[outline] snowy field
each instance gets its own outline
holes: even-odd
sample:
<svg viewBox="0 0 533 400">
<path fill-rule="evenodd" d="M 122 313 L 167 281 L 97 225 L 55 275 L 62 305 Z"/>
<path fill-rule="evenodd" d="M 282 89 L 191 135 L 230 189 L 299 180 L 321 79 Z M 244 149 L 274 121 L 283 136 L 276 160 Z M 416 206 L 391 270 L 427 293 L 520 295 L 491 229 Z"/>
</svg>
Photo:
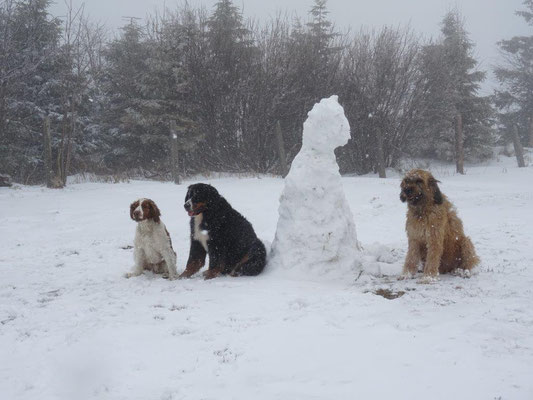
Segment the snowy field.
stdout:
<svg viewBox="0 0 533 400">
<path fill-rule="evenodd" d="M 468 168 L 466 176 L 454 175 L 450 166 L 432 169 L 443 192 L 454 202 L 483 262 L 471 279 L 442 275 L 438 284 L 422 285 L 413 280 L 397 282 L 407 244 L 404 228 L 406 206 L 399 201 L 399 176 L 381 180 L 374 177 L 342 178 L 369 269 L 382 276 L 297 276 L 267 267 L 263 275 L 253 278 L 227 278 L 168 281 L 149 274 L 128 280 L 122 277 L 134 263 L 132 246 L 135 224 L 129 217 L 129 204 L 138 197 L 151 197 L 158 204 L 178 255 L 178 273 L 184 269 L 189 247 L 188 217 L 182 206 L 187 185 L 138 181 L 117 184 L 79 183 L 60 191 L 37 187 L 0 188 L 0 361 L 0 398 L 5 399 L 141 399 L 145 400 L 210 399 L 464 399 L 501 400 L 533 399 L 533 167 L 517 169 L 512 158 Z M 272 242 L 275 233 L 282 180 L 273 178 L 223 178 L 202 181 L 215 185 L 231 204 L 252 222 L 260 238 Z M 374 293 L 382 288 L 404 295 L 390 300 Z"/>
</svg>

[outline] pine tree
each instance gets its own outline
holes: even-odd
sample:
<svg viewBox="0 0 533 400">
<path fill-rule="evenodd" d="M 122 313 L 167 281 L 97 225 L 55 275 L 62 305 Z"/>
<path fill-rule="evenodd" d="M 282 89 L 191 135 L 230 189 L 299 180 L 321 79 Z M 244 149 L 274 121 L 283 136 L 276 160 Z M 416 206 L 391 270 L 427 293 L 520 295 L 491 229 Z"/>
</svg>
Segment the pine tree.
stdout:
<svg viewBox="0 0 533 400">
<path fill-rule="evenodd" d="M 250 32 L 244 25 L 240 11 L 230 0 L 223 0 L 216 3 L 214 12 L 207 21 L 204 39 L 207 46 L 204 61 L 198 69 L 190 72 L 194 75 L 195 93 L 201 105 L 200 109 L 202 113 L 201 118 L 205 135 L 205 146 L 203 150 L 207 155 L 206 160 L 208 167 L 215 170 L 219 169 L 240 171 L 245 163 L 245 155 L 243 143 L 250 135 L 244 122 L 250 105 L 246 102 L 246 92 L 255 63 L 256 49 L 250 36 Z"/>
<path fill-rule="evenodd" d="M 501 90 L 496 91 L 496 104 L 502 113 L 500 120 L 508 134 L 512 132 L 513 126 L 517 126 L 523 143 L 533 148 L 533 35 L 531 36 L 516 36 L 508 40 L 501 41 L 499 45 L 506 59 L 506 63 L 495 69 L 495 73 L 501 85 Z M 523 2 L 527 9 L 515 13 L 522 17 L 528 25 L 533 26 L 533 0 L 527 0 Z"/>
<path fill-rule="evenodd" d="M 0 9 L 1 30 L 6 34 L 1 39 L 4 51 L 1 57 L 0 127 L 1 133 L 0 150 L 1 168 L 6 172 L 12 174 L 16 180 L 29 183 L 42 182 L 44 175 L 42 159 L 43 149 L 42 142 L 44 117 L 59 115 L 60 100 L 54 89 L 58 75 L 58 50 L 60 41 L 61 23 L 59 19 L 53 18 L 48 14 L 49 0 L 27 0 L 13 3 L 7 1 Z"/>
<path fill-rule="evenodd" d="M 149 126 L 161 140 L 163 145 L 171 133 L 177 136 L 179 150 L 186 153 L 192 150 L 203 137 L 200 133 L 198 121 L 196 121 L 198 109 L 192 101 L 193 96 L 190 74 L 186 67 L 186 57 L 189 31 L 175 18 L 161 18 L 152 25 L 147 42 L 149 49 L 150 55 L 146 61 L 146 71 L 143 76 L 142 83 L 144 101 L 139 105 L 141 112 L 145 116 Z M 175 131 L 170 132 L 171 125 Z"/>
<path fill-rule="evenodd" d="M 294 21 L 286 48 L 284 79 L 284 106 L 280 113 L 282 117 L 280 121 L 289 160 L 293 159 L 298 152 L 301 145 L 303 123 L 311 107 L 321 99 L 335 94 L 339 75 L 342 52 L 342 47 L 339 42 L 340 35 L 335 30 L 329 18 L 325 0 L 315 0 L 309 12 L 310 21 L 304 24 L 298 19 Z"/>
<path fill-rule="evenodd" d="M 485 73 L 476 69 L 478 63 L 472 55 L 474 46 L 468 36 L 461 15 L 455 10 L 446 14 L 442 23 L 442 40 L 424 47 L 421 68 L 424 74 L 428 92 L 423 117 L 425 128 L 421 129 L 413 146 L 418 148 L 417 154 L 450 160 L 455 158 L 455 134 L 457 121 L 462 120 L 465 155 L 469 158 L 482 158 L 490 155 L 490 145 L 493 139 L 491 128 L 493 111 L 488 98 L 478 95 L 480 84 L 485 78 Z"/>
<path fill-rule="evenodd" d="M 339 71 L 340 58 L 342 47 L 334 41 L 340 35 L 335 32 L 332 24 L 328 17 L 329 12 L 326 6 L 328 0 L 316 0 L 309 13 L 312 20 L 306 24 L 307 29 L 301 38 L 302 42 L 300 43 L 306 51 L 305 57 L 307 66 L 307 70 L 305 76 L 307 77 L 306 88 L 309 92 L 313 104 L 321 98 L 327 97 L 333 93 L 334 89 L 334 82 Z"/>
<path fill-rule="evenodd" d="M 105 158 L 105 164 L 116 171 L 127 169 L 140 168 L 150 169 L 157 158 L 159 148 L 155 146 L 151 130 L 146 131 L 145 127 L 149 125 L 145 117 L 140 111 L 140 106 L 144 99 L 143 89 L 141 85 L 145 72 L 145 64 L 149 57 L 149 49 L 145 41 L 145 31 L 133 20 L 131 23 L 123 27 L 121 36 L 110 43 L 105 51 L 106 65 L 103 81 L 104 89 L 108 94 L 107 103 L 104 107 L 104 122 L 107 146 L 109 150 Z"/>
</svg>

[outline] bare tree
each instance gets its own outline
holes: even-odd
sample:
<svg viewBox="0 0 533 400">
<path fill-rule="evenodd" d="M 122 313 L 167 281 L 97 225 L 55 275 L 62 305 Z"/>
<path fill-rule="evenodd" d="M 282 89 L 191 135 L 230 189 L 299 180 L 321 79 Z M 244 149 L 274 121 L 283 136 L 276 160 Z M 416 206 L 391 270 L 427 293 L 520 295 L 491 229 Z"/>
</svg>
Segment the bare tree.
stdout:
<svg viewBox="0 0 533 400">
<path fill-rule="evenodd" d="M 423 81 L 418 68 L 418 59 L 420 48 L 418 41 L 409 28 L 397 29 L 387 27 L 378 32 L 368 32 L 362 31 L 354 37 L 345 54 L 343 63 L 339 90 L 340 100 L 343 105 L 352 130 L 352 138 L 348 144 L 338 152 L 341 159 L 341 169 L 345 172 L 356 172 L 365 173 L 372 170 L 380 172 L 380 176 L 385 175 L 385 167 L 395 166 L 401 156 L 406 144 L 416 127 L 424 93 Z"/>
</svg>

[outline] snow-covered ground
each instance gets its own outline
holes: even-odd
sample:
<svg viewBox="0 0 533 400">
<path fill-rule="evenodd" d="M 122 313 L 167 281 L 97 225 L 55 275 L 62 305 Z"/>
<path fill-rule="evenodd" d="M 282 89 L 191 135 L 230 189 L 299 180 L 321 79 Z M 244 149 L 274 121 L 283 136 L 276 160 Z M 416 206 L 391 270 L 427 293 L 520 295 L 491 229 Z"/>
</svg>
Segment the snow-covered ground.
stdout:
<svg viewBox="0 0 533 400">
<path fill-rule="evenodd" d="M 138 181 L 118 184 L 92 183 L 73 184 L 64 190 L 48 190 L 41 187 L 0 188 L 0 398 L 5 399 L 153 399 L 160 400 L 239 399 L 533 399 L 533 167 L 518 169 L 511 158 L 483 166 L 469 167 L 465 176 L 454 175 L 448 166 L 433 169 L 442 191 L 455 203 L 482 260 L 478 274 L 469 279 L 443 275 L 437 284 L 426 285 L 396 280 L 406 251 L 405 206 L 399 200 L 399 176 L 381 180 L 374 177 L 342 178 L 346 196 L 354 215 L 358 238 L 365 250 L 367 269 L 384 272 L 385 276 L 288 276 L 280 269 L 267 269 L 260 277 L 169 281 L 148 274 L 131 280 L 122 278 L 132 265 L 134 222 L 129 219 L 129 203 L 139 197 L 152 197 L 160 207 L 178 255 L 178 271 L 183 271 L 189 247 L 188 217 L 181 206 L 187 185 Z M 282 181 L 274 178 L 222 178 L 209 181 L 252 222 L 259 236 L 269 242 L 274 239 Z M 380 288 L 405 293 L 392 301 L 374 293 Z"/>
</svg>

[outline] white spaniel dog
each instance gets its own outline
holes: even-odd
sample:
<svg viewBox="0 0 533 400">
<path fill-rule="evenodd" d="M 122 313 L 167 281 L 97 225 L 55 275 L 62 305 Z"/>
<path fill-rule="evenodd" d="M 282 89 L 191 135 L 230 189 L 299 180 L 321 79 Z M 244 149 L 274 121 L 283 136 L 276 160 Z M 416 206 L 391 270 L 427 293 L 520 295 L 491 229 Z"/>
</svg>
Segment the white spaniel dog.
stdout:
<svg viewBox="0 0 533 400">
<path fill-rule="evenodd" d="M 141 275 L 144 270 L 149 270 L 155 273 L 162 273 L 164 277 L 168 277 L 170 280 L 177 278 L 176 259 L 176 254 L 173 249 L 169 233 L 160 218 L 161 213 L 155 203 L 149 199 L 142 198 L 130 204 L 130 217 L 138 223 L 134 241 L 134 257 L 135 263 L 132 272 L 126 274 L 125 278 Z"/>
</svg>

